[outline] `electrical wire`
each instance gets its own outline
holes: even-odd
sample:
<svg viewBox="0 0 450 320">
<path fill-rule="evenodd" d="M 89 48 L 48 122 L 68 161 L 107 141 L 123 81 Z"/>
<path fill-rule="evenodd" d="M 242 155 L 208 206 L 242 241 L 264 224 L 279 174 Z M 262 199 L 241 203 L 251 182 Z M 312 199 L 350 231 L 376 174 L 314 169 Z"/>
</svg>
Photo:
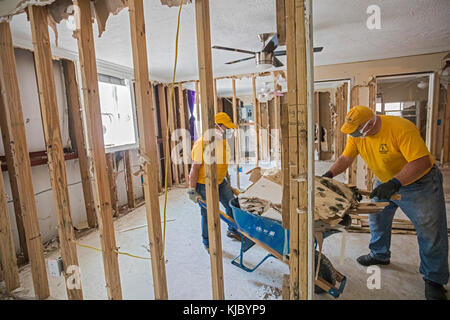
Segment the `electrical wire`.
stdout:
<svg viewBox="0 0 450 320">
<path fill-rule="evenodd" d="M 152 260 L 150 259 L 152 258 L 139 256 L 124 252 L 121 252 L 115 249 L 114 252 L 121 255 L 125 255 L 134 258 L 146 260 Z M 71 241 L 75 243 L 75 244 L 81 247 L 87 248 L 101 252 L 103 252 L 103 250 L 102 249 L 80 243 L 80 242 L 73 240 Z"/>
<path fill-rule="evenodd" d="M 162 252 L 164 253 L 165 249 L 166 221 L 167 221 L 166 212 L 167 214 L 167 204 L 168 182 L 168 173 L 167 175 L 169 164 L 169 145 L 170 141 L 169 136 L 169 120 L 171 116 L 172 107 L 173 101 L 174 87 L 178 55 L 178 45 L 180 24 L 181 12 L 183 5 L 183 0 L 180 0 L 180 5 L 178 13 L 177 27 L 175 43 L 175 56 L 173 72 L 171 87 L 169 104 L 167 121 L 166 132 L 166 137 L 165 160 L 165 172 L 164 201 L 163 220 L 164 218 L 163 233 L 163 248 Z M 186 178 L 188 175 L 186 172 L 185 174 Z"/>
</svg>

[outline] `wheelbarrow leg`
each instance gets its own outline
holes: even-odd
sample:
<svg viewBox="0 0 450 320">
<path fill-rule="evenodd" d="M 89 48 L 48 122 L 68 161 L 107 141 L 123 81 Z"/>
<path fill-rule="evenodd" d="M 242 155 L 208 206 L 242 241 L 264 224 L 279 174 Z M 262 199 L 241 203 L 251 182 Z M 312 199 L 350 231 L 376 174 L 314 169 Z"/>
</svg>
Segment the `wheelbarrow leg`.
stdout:
<svg viewBox="0 0 450 320">
<path fill-rule="evenodd" d="M 266 255 L 254 268 L 250 268 L 244 265 L 244 253 L 248 251 L 249 249 L 255 245 L 255 243 L 249 239 L 242 235 L 241 240 L 241 245 L 240 254 L 235 258 L 231 261 L 232 264 L 238 267 L 247 272 L 252 272 L 256 270 L 263 262 L 269 258 L 274 256 L 271 254 Z M 239 262 L 235 261 L 239 259 Z"/>
</svg>

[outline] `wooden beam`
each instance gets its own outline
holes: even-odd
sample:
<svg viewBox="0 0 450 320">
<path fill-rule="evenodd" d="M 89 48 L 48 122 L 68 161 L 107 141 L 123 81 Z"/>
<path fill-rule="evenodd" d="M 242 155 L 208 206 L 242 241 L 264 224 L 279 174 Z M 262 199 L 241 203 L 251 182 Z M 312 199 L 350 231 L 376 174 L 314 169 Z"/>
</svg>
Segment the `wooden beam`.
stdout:
<svg viewBox="0 0 450 320">
<path fill-rule="evenodd" d="M 234 150 L 235 154 L 236 174 L 237 188 L 240 189 L 240 175 L 239 171 L 240 165 L 239 166 L 240 158 L 240 150 L 239 129 L 239 108 L 237 104 L 236 89 L 236 83 L 235 79 L 232 79 L 232 101 L 233 117 L 233 121 L 237 126 L 237 128 L 234 133 L 235 134 L 234 139 L 235 146 Z"/>
<path fill-rule="evenodd" d="M 113 216 L 116 217 L 119 215 L 118 204 L 117 191 L 116 180 L 115 159 L 115 154 L 113 153 L 107 153 L 106 156 L 106 161 L 108 176 L 109 187 L 111 200 L 111 205 L 113 213 Z"/>
<path fill-rule="evenodd" d="M 126 184 L 127 196 L 128 207 L 131 209 L 135 208 L 136 204 L 135 196 L 134 191 L 133 172 L 133 168 L 131 156 L 131 150 L 127 150 L 123 152 L 124 163 L 125 175 Z"/>
<path fill-rule="evenodd" d="M 2 175 L 0 172 L 0 266 L 1 264 L 0 272 L 3 273 L 5 283 L 7 292 L 10 292 L 19 287 L 20 287 L 19 275 L 14 245 L 9 214 L 7 206 L 7 200 Z"/>
<path fill-rule="evenodd" d="M 278 37 L 278 44 L 281 46 L 286 45 L 286 27 L 285 6 L 285 0 L 276 0 L 276 21 Z"/>
<path fill-rule="evenodd" d="M 448 83 L 447 86 L 447 102 L 445 112 L 444 142 L 443 143 L 444 147 L 443 151 L 442 162 L 444 164 L 446 164 L 450 162 L 450 83 Z"/>
<path fill-rule="evenodd" d="M 111 202 L 111 197 L 109 188 L 105 149 L 99 95 L 96 59 L 92 26 L 92 18 L 90 4 L 90 0 L 74 0 L 74 4 L 78 50 L 81 69 L 82 87 L 84 105 L 87 121 L 87 132 L 94 171 L 94 183 L 97 203 L 96 204 L 99 222 L 99 228 L 102 250 L 107 293 L 109 299 L 113 300 L 122 299 L 118 258 L 114 229 Z"/>
<path fill-rule="evenodd" d="M 274 144 L 276 168 L 280 168 L 281 150 L 280 151 L 281 136 L 280 121 L 281 113 L 280 102 L 280 98 L 277 94 L 278 88 L 277 76 L 273 71 L 272 73 L 274 80 L 274 94 L 275 92 L 274 101 L 274 127 L 271 133 L 275 135 Z M 283 9 L 282 11 L 284 24 L 285 24 L 284 9 L 284 0 L 283 1 Z M 278 5 L 278 0 L 277 3 Z"/>
<path fill-rule="evenodd" d="M 440 79 L 439 75 L 436 71 L 434 74 L 433 101 L 432 118 L 431 124 L 432 126 L 431 133 L 431 146 L 430 151 L 435 159 L 439 159 L 442 160 L 442 157 L 438 157 L 440 152 L 439 147 L 437 143 L 438 124 L 439 110 L 440 85 Z"/>
<path fill-rule="evenodd" d="M 172 89 L 174 90 L 172 99 L 170 99 L 170 92 L 171 88 L 168 88 L 167 97 L 168 101 L 170 101 L 168 105 L 169 126 L 170 132 L 169 138 L 170 140 L 170 148 L 171 152 L 169 154 L 172 159 L 172 150 L 175 150 L 176 145 L 176 141 L 173 141 L 171 137 L 173 133 L 177 128 L 176 126 L 177 122 L 176 119 L 177 119 L 175 99 L 175 88 Z M 179 172 L 179 165 L 177 164 L 173 161 L 171 161 L 172 165 L 172 175 L 174 180 L 174 184 L 177 185 L 180 183 Z"/>
<path fill-rule="evenodd" d="M 255 125 L 256 143 L 256 166 L 258 166 L 260 158 L 260 111 L 259 113 L 260 108 L 259 101 L 258 103 L 256 92 L 256 78 L 254 75 L 252 78 L 253 104 L 254 106 L 254 121 Z"/>
<path fill-rule="evenodd" d="M 171 153 L 166 151 L 170 146 L 170 138 L 168 145 L 168 140 L 166 136 L 169 132 L 168 133 L 167 129 L 169 125 L 168 123 L 167 110 L 167 99 L 166 90 L 163 84 L 158 84 L 158 96 L 160 116 L 161 130 L 163 148 L 164 156 L 163 154 L 164 164 L 166 160 L 164 155 Z M 168 159 L 169 163 L 167 173 L 164 165 L 164 174 L 167 175 L 167 186 L 170 187 L 172 186 L 172 179 L 171 158 L 169 155 Z"/>
<path fill-rule="evenodd" d="M 282 180 L 283 184 L 282 195 L 282 225 L 284 229 L 289 229 L 290 225 L 290 181 L 289 152 L 289 137 L 288 100 L 286 95 L 283 95 L 280 100 L 281 116 L 280 120 L 281 142 L 281 160 Z"/>
<path fill-rule="evenodd" d="M 73 266 L 79 267 L 70 207 L 69 192 L 68 188 L 63 147 L 60 128 L 58 106 L 56 94 L 52 56 L 48 28 L 48 23 L 47 8 L 42 6 L 28 6 L 28 17 L 30 21 L 34 51 L 34 57 L 42 123 L 47 152 L 51 186 L 53 191 L 54 202 L 58 225 L 58 233 L 62 259 L 65 267 Z M 81 287 L 68 286 L 69 280 L 71 276 L 71 272 L 65 272 L 66 284 L 66 289 L 69 300 L 79 300 L 83 299 L 82 291 Z"/>
<path fill-rule="evenodd" d="M 213 83 L 214 97 L 214 114 L 217 114 L 219 111 L 218 102 L 217 89 L 216 85 L 217 87 L 217 79 L 214 79 Z"/>
<path fill-rule="evenodd" d="M 321 160 L 321 135 L 320 116 L 320 92 L 316 92 L 314 93 L 315 99 L 315 120 L 317 132 L 317 141 L 316 148 L 318 155 L 318 160 Z"/>
<path fill-rule="evenodd" d="M 308 163 L 308 147 L 307 134 L 308 130 L 307 97 L 307 76 L 306 53 L 307 48 L 306 41 L 305 18 L 305 0 L 286 0 L 286 34 L 287 64 L 289 140 L 290 190 L 290 279 L 291 299 L 308 299 L 308 293 L 308 177 L 307 173 Z"/>
<path fill-rule="evenodd" d="M 188 177 L 189 173 L 189 154 L 190 150 L 189 146 L 188 141 L 190 142 L 190 133 L 185 120 L 187 112 L 187 107 L 185 104 L 184 94 L 183 89 L 181 84 L 179 84 L 178 87 L 179 109 L 180 111 L 180 127 L 183 131 L 182 139 L 183 153 L 183 161 L 185 181 L 185 186 L 189 188 L 189 181 Z"/>
<path fill-rule="evenodd" d="M 158 185 L 153 182 L 158 180 L 158 170 L 157 147 L 155 131 L 156 122 L 152 97 L 153 92 L 150 88 L 145 26 L 143 0 L 129 0 L 129 9 L 130 23 L 133 57 L 136 99 L 137 110 L 140 121 L 139 129 L 140 135 L 140 153 L 147 160 L 143 167 L 144 188 L 147 220 L 152 268 L 153 280 L 155 299 L 161 300 L 168 299 L 168 295 L 164 253 L 164 240 L 162 236 L 158 189 Z"/>
<path fill-rule="evenodd" d="M 347 178 L 348 184 L 356 186 L 357 184 L 357 163 L 358 157 L 356 157 L 347 172 Z M 351 108 L 355 106 L 359 105 L 359 86 L 354 86 L 351 88 L 350 95 L 350 106 Z"/>
<path fill-rule="evenodd" d="M 201 97 L 202 97 L 202 126 L 203 132 L 214 128 L 214 116 L 213 112 L 214 100 L 211 41 L 209 0 L 195 0 L 195 9 L 199 73 Z M 219 201 L 217 173 L 217 167 L 216 163 L 210 164 L 205 161 L 204 166 L 205 170 L 206 190 L 207 215 L 209 236 L 212 286 L 212 293 L 213 299 L 224 299 L 223 265 L 222 258 L 222 252 L 219 211 Z M 205 135 L 204 140 L 204 144 L 215 143 L 214 136 L 210 137 Z"/>
<path fill-rule="evenodd" d="M 197 133 L 198 137 L 200 137 L 202 133 L 201 129 L 200 112 L 200 94 L 199 85 L 199 81 L 195 81 L 196 100 L 196 116 L 197 114 L 196 123 Z"/>
<path fill-rule="evenodd" d="M 289 153 L 288 155 L 289 173 L 289 205 L 289 218 L 290 244 L 289 242 L 290 252 L 289 266 L 290 272 L 290 298 L 295 300 L 299 298 L 299 240 L 298 236 L 299 232 L 299 215 L 297 211 L 299 204 L 298 190 L 299 190 L 298 184 L 292 179 L 296 177 L 299 165 L 298 160 L 298 141 L 297 137 L 298 133 L 297 124 L 297 79 L 296 40 L 295 0 L 286 0 L 286 40 L 287 78 L 288 90 L 287 94 L 288 100 L 288 108 L 287 112 Z"/>
<path fill-rule="evenodd" d="M 372 79 L 369 84 L 369 108 L 373 110 L 374 114 L 376 111 L 376 90 L 377 92 L 376 85 L 376 80 Z M 366 188 L 368 190 L 372 190 L 373 188 L 374 181 L 374 177 L 373 173 L 366 164 L 366 174 L 365 178 Z"/>
<path fill-rule="evenodd" d="M 13 44 L 9 23 L 3 21 L 0 25 L 0 71 L 1 97 L 3 100 L 0 106 L 0 118 L 3 118 L 5 126 L 1 130 L 7 129 L 9 138 L 10 138 L 9 145 L 17 178 L 18 191 L 21 196 L 20 198 L 25 232 L 35 294 L 38 299 L 46 299 L 49 295 L 49 289 L 42 243 L 32 180 L 32 175 L 29 156 L 22 110 Z"/>
<path fill-rule="evenodd" d="M 25 262 L 29 262 L 28 248 L 26 242 L 26 237 L 23 218 L 22 213 L 21 203 L 17 179 L 19 175 L 16 174 L 12 152 L 10 143 L 11 139 L 7 125 L 6 118 L 2 116 L 0 118 L 0 127 L 2 135 L 2 139 L 4 148 L 7 167 L 13 201 L 17 229 L 19 238 L 20 248 Z M 2 105 L 3 101 L 0 96 L 0 110 L 6 108 Z M 0 83 L 0 94 L 2 91 Z"/>
<path fill-rule="evenodd" d="M 76 72 L 76 67 L 73 61 L 62 59 L 62 65 L 64 74 L 67 102 L 70 115 L 70 120 L 72 124 L 74 136 L 74 143 L 77 152 L 85 206 L 88 225 L 91 229 L 97 227 L 97 218 L 95 208 L 94 195 L 91 180 L 90 165 L 87 150 L 82 112 L 80 103 Z"/>
</svg>

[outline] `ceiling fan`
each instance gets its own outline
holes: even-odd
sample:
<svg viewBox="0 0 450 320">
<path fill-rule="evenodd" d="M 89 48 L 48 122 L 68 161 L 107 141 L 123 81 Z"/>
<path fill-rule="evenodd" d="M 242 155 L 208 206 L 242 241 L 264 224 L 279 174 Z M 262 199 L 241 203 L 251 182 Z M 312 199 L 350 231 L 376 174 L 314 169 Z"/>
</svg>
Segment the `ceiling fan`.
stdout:
<svg viewBox="0 0 450 320">
<path fill-rule="evenodd" d="M 263 33 L 258 35 L 258 39 L 263 43 L 261 51 L 255 52 L 252 51 L 239 49 L 220 46 L 212 46 L 212 48 L 217 49 L 251 54 L 253 56 L 229 62 L 225 64 L 232 64 L 252 59 L 256 59 L 256 66 L 265 69 L 271 67 L 280 67 L 284 64 L 276 57 L 279 56 L 286 55 L 286 50 L 274 51 L 278 46 L 278 34 L 274 33 Z M 312 50 L 315 52 L 321 52 L 323 49 L 323 47 L 316 47 Z M 266 45 L 266 41 L 270 38 L 269 42 Z"/>
</svg>

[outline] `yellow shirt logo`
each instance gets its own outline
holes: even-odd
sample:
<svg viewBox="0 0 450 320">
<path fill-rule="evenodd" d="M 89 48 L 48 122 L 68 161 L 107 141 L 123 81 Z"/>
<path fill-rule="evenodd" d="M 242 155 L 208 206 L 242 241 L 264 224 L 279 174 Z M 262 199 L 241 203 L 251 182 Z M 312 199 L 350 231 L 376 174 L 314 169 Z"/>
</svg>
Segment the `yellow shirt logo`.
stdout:
<svg viewBox="0 0 450 320">
<path fill-rule="evenodd" d="M 387 154 L 389 152 L 389 148 L 388 148 L 387 144 L 380 144 L 379 151 L 382 154 Z"/>
</svg>

